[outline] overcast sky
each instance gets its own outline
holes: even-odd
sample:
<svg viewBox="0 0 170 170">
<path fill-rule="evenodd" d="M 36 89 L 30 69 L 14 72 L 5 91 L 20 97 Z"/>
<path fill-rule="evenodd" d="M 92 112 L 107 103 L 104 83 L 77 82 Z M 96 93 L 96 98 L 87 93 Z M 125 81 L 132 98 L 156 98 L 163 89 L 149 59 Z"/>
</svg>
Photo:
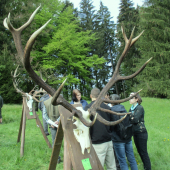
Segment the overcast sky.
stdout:
<svg viewBox="0 0 170 170">
<path fill-rule="evenodd" d="M 119 8 L 120 0 L 102 0 L 104 6 L 107 6 L 110 12 L 111 12 L 111 16 L 112 16 L 115 23 L 117 22 L 117 17 L 119 13 Z M 81 0 L 68 0 L 74 4 L 74 8 L 78 8 L 78 10 L 80 5 Z M 143 0 L 132 0 L 132 3 L 133 1 L 135 8 L 137 5 L 142 6 L 143 4 Z M 95 6 L 96 10 L 98 10 L 100 6 L 100 0 L 93 0 L 93 6 Z"/>
</svg>

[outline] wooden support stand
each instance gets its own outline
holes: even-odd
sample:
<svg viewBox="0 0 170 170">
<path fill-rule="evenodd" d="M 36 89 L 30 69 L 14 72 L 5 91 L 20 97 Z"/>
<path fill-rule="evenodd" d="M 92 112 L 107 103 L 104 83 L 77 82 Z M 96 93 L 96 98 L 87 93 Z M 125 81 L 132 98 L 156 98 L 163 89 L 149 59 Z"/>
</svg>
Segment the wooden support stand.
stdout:
<svg viewBox="0 0 170 170">
<path fill-rule="evenodd" d="M 82 154 L 80 145 L 75 138 L 73 133 L 73 129 L 77 128 L 73 125 L 72 119 L 71 121 L 69 118 L 71 114 L 69 111 L 62 106 L 59 106 L 60 117 L 61 121 L 58 128 L 54 145 L 53 151 L 50 162 L 49 169 L 50 170 L 56 170 L 57 162 L 61 145 L 62 144 L 63 134 L 64 132 L 64 142 L 65 140 L 64 149 L 64 170 L 72 170 L 72 166 L 74 170 L 85 170 L 85 169 L 82 163 L 82 160 L 89 158 L 90 164 L 92 168 L 90 169 L 95 170 L 103 170 L 103 168 L 98 158 L 92 145 L 91 143 L 91 147 L 90 154 L 89 152 L 88 154 L 86 149 L 84 155 Z M 57 146 L 58 148 L 54 147 Z M 62 123 L 62 127 L 61 125 Z"/>
<path fill-rule="evenodd" d="M 53 148 L 52 147 L 45 133 L 42 125 L 38 117 L 38 116 L 35 111 L 35 109 L 33 106 L 33 113 L 32 111 L 31 115 L 28 107 L 26 103 L 26 97 L 23 97 L 23 101 L 22 114 L 21 118 L 19 131 L 18 136 L 17 142 L 20 142 L 20 137 L 21 139 L 20 155 L 20 157 L 23 157 L 24 153 L 25 136 L 26 120 L 26 116 L 28 120 L 29 119 L 35 119 L 37 124 L 39 127 L 47 144 L 49 148 Z M 21 136 L 21 132 L 22 134 L 22 139 Z"/>
</svg>

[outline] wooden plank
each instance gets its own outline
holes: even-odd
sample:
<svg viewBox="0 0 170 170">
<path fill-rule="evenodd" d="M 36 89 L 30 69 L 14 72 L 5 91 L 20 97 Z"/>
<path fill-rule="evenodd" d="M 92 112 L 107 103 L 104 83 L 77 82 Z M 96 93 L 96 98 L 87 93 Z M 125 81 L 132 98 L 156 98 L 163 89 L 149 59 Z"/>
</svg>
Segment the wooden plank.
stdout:
<svg viewBox="0 0 170 170">
<path fill-rule="evenodd" d="M 50 161 L 49 168 L 48 170 L 56 170 L 57 163 L 61 147 L 63 139 L 63 135 L 64 136 L 61 122 L 60 120 L 59 125 L 60 126 L 58 126 L 56 135 L 53 148 L 51 157 Z"/>
<path fill-rule="evenodd" d="M 39 127 L 46 142 L 49 148 L 52 148 L 52 146 L 44 131 L 43 127 L 41 123 L 37 114 L 36 113 L 35 111 L 36 121 L 36 122 Z M 34 111 L 34 108 L 33 109 Z"/>
<path fill-rule="evenodd" d="M 69 154 L 69 150 L 68 141 L 67 143 L 65 136 L 64 139 L 64 162 L 63 167 L 64 165 L 63 170 L 72 170 L 72 165 L 71 160 Z"/>
<path fill-rule="evenodd" d="M 75 138 L 73 133 L 73 129 L 75 129 L 75 127 L 73 124 L 72 120 L 70 119 L 69 118 L 71 114 L 69 111 L 62 106 L 59 106 L 60 117 L 61 119 L 62 124 L 65 137 L 65 141 L 66 139 L 68 143 L 68 147 L 69 153 L 73 167 L 74 170 L 84 170 L 84 168 L 82 162 L 83 159 L 89 158 L 91 166 L 93 170 L 103 170 L 103 168 L 96 154 L 94 149 L 91 143 L 91 147 L 90 154 L 89 152 L 88 154 L 86 149 L 84 155 L 81 153 L 81 149 L 80 145 Z"/>
<path fill-rule="evenodd" d="M 24 153 L 24 149 L 25 139 L 25 133 L 26 123 L 26 119 L 25 106 L 23 110 L 23 114 L 22 127 L 22 135 L 21 142 L 20 153 L 20 157 L 23 157 Z"/>
<path fill-rule="evenodd" d="M 21 135 L 22 129 L 23 115 L 24 108 L 24 104 L 23 102 L 22 109 L 22 113 L 21 117 L 19 130 L 18 134 L 17 143 L 20 142 Z"/>
</svg>

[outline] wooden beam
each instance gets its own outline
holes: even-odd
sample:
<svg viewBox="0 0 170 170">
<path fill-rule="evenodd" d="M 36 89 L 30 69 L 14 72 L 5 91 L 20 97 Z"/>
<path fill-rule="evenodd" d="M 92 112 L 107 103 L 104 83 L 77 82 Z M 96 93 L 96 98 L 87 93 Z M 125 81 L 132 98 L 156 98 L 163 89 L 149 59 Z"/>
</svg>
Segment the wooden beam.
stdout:
<svg viewBox="0 0 170 170">
<path fill-rule="evenodd" d="M 62 143 L 64 134 L 63 135 L 63 131 L 61 121 L 59 122 L 59 126 L 58 126 L 56 135 L 53 148 L 51 157 L 50 161 L 49 168 L 48 170 L 56 170 L 57 162 L 58 164 L 58 159 Z"/>
</svg>

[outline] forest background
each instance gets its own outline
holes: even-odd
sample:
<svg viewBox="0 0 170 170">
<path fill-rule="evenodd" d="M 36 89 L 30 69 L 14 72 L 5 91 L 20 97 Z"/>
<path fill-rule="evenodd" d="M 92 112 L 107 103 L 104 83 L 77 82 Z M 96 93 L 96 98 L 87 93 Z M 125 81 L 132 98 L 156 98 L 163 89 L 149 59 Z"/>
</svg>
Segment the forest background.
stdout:
<svg viewBox="0 0 170 170">
<path fill-rule="evenodd" d="M 22 33 L 22 42 L 24 47 L 31 34 L 44 24 L 47 20 L 52 19 L 46 28 L 38 37 L 31 53 L 32 61 L 32 65 L 37 74 L 43 73 L 43 78 L 53 75 L 47 82 L 56 90 L 66 77 L 68 78 L 63 93 L 64 97 L 69 100 L 71 93 L 74 88 L 79 88 L 84 99 L 88 99 L 91 88 L 96 87 L 102 89 L 112 76 L 117 62 L 124 48 L 124 40 L 121 31 L 121 24 L 125 27 L 127 37 L 129 37 L 134 26 L 136 27 L 134 34 L 135 37 L 143 30 L 145 30 L 142 36 L 129 52 L 122 63 L 120 71 L 120 75 L 130 75 L 140 68 L 149 58 L 154 57 L 143 71 L 136 77 L 130 80 L 117 82 L 109 91 L 110 94 L 116 93 L 123 97 L 127 97 L 131 91 L 137 91 L 142 88 L 141 96 L 164 98 L 170 98 L 170 56 L 169 58 L 170 50 L 169 42 L 170 40 L 170 3 L 166 0 L 145 0 L 143 6 L 133 7 L 133 1 L 129 0 L 120 0 L 118 21 L 117 24 L 114 23 L 107 7 L 100 1 L 100 10 L 95 10 L 92 0 L 81 0 L 79 12 L 69 1 L 49 0 L 30 0 L 29 2 L 25 0 L 0 0 L 0 80 L 0 94 L 3 98 L 5 103 L 22 103 L 21 95 L 16 93 L 12 83 L 11 72 L 15 70 L 18 64 L 20 65 L 19 71 L 20 73 L 20 82 L 19 86 L 24 92 L 29 92 L 35 85 L 22 67 L 19 60 L 16 60 L 17 53 L 11 33 L 3 26 L 3 20 L 7 17 L 9 12 L 11 13 L 11 22 L 15 28 L 18 28 L 26 22 L 32 13 L 40 4 L 42 6 L 31 25 Z"/>
</svg>

